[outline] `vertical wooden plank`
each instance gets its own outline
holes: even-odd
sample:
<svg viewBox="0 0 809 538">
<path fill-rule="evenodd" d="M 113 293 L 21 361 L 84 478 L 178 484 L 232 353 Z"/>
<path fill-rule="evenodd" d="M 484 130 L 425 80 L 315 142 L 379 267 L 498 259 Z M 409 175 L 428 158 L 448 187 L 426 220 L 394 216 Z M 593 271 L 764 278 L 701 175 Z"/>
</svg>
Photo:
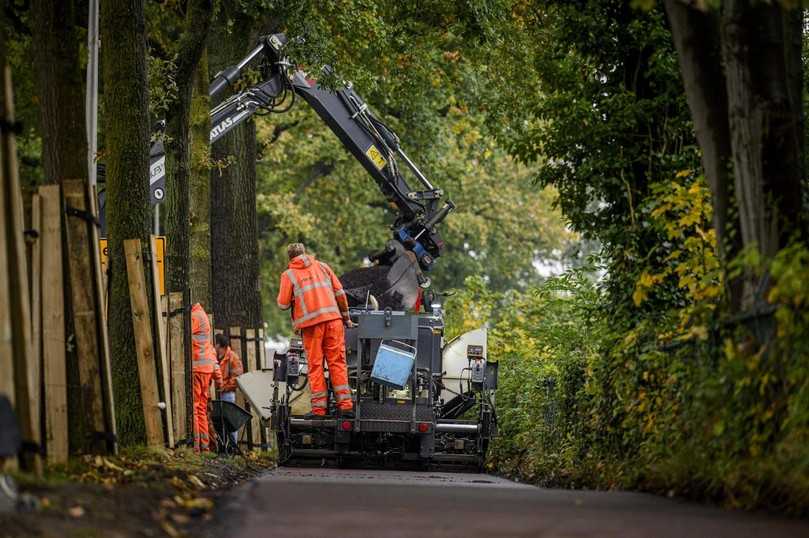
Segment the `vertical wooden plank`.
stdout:
<svg viewBox="0 0 809 538">
<path fill-rule="evenodd" d="M 258 368 L 261 370 L 271 369 L 272 365 L 268 365 L 266 362 L 267 357 L 265 343 L 265 334 L 263 328 L 257 328 L 257 344 Z"/>
<path fill-rule="evenodd" d="M 29 245 L 30 252 L 29 261 L 30 310 L 31 336 L 31 348 L 32 352 L 29 375 L 32 381 L 31 413 L 36 422 L 36 426 L 40 433 L 40 439 L 44 439 L 44 433 L 42 429 L 42 413 L 43 409 L 42 376 L 41 332 L 42 322 L 41 297 L 42 291 L 41 271 L 42 265 L 41 232 L 41 202 L 39 194 L 34 193 L 31 199 L 31 223 L 30 227 L 34 234 L 31 240 L 26 240 Z"/>
<path fill-rule="evenodd" d="M 156 313 L 156 319 L 158 344 L 156 347 L 159 355 L 160 367 L 160 379 L 165 407 L 164 411 L 166 420 L 166 434 L 168 446 L 172 448 L 175 446 L 172 407 L 171 403 L 170 374 L 168 365 L 169 361 L 166 352 L 166 337 L 165 326 L 163 322 L 161 305 L 160 282 L 159 270 L 157 262 L 157 251 L 156 236 L 150 236 L 152 282 L 153 286 L 154 310 Z"/>
<path fill-rule="evenodd" d="M 208 317 L 210 332 L 210 343 L 212 347 L 215 347 L 214 332 L 214 315 L 211 313 L 207 313 Z M 216 392 L 215 383 L 212 378 L 209 388 L 209 400 L 213 400 L 216 399 Z"/>
<path fill-rule="evenodd" d="M 186 406 L 186 373 L 184 347 L 184 337 L 183 298 L 181 292 L 171 292 L 169 296 L 168 324 L 169 328 L 169 350 L 171 374 L 171 387 L 174 425 L 175 429 L 175 440 L 185 439 L 188 434 L 186 426 L 187 419 Z"/>
<path fill-rule="evenodd" d="M 244 340 L 245 348 L 245 371 L 253 372 L 257 370 L 256 337 L 255 329 L 245 329 L 245 336 Z M 261 443 L 260 427 L 260 423 L 257 415 L 251 407 L 249 410 L 254 416 L 250 423 L 251 429 L 251 437 L 254 447 L 260 447 Z"/>
<path fill-rule="evenodd" d="M 171 442 L 170 447 L 176 447 L 179 440 L 176 436 L 176 431 L 172 385 L 172 374 L 170 353 L 169 346 L 169 330 L 168 299 L 168 295 L 161 295 L 158 307 L 158 323 L 162 326 L 158 329 L 163 332 L 160 352 L 164 378 L 163 381 L 163 389 L 167 395 L 166 398 L 167 407 L 171 409 L 171 417 L 172 423 L 170 427 L 171 435 Z"/>
<path fill-rule="evenodd" d="M 159 401 L 151 325 L 148 303 L 148 299 L 141 248 L 141 241 L 137 239 L 124 240 L 127 275 L 129 287 L 139 377 L 146 430 L 147 445 L 157 447 L 163 446 L 163 438 L 161 414 L 158 405 Z"/>
<path fill-rule="evenodd" d="M 230 340 L 231 350 L 241 359 L 243 366 L 245 359 L 242 347 L 242 338 L 241 327 L 236 326 L 228 328 L 228 333 Z M 247 407 L 245 398 L 241 391 L 237 389 L 236 394 L 236 404 L 244 408 Z M 250 426 L 249 423 L 245 426 L 247 429 L 246 435 L 240 435 L 239 438 L 244 439 L 249 448 L 252 446 L 252 438 L 250 434 Z"/>
<path fill-rule="evenodd" d="M 72 314 L 74 325 L 74 333 L 82 398 L 83 415 L 90 432 L 107 432 L 103 403 L 101 361 L 99 345 L 99 319 L 93 287 L 93 272 L 89 229 L 90 224 L 84 219 L 69 212 L 87 211 L 85 184 L 83 180 L 64 180 L 62 186 L 65 208 L 69 213 L 66 219 L 66 227 L 68 270 L 70 282 Z M 88 448 L 96 452 L 104 450 L 104 442 L 93 437 Z"/>
<path fill-rule="evenodd" d="M 7 267 L 2 269 L 8 271 L 8 287 L 11 323 L 15 384 L 15 409 L 24 439 L 39 444 L 41 440 L 38 419 L 33 413 L 37 404 L 32 400 L 36 397 L 30 364 L 32 359 L 29 290 L 26 266 L 26 252 L 23 239 L 24 221 L 17 157 L 16 138 L 12 129 L 2 130 L 2 188 L 5 192 L 2 218 L 6 219 L 6 242 Z M 3 106 L 5 125 L 15 125 L 14 98 L 10 66 L 6 63 L 3 67 Z M 42 463 L 39 455 L 34 455 L 30 461 L 35 472 L 40 475 L 42 471 Z"/>
<path fill-rule="evenodd" d="M 114 394 L 112 386 L 112 375 L 107 318 L 107 276 L 102 272 L 99 236 L 99 229 L 95 226 L 90 226 L 90 252 L 92 256 L 92 262 L 94 286 L 94 296 L 99 319 L 98 333 L 101 357 L 102 383 L 102 395 L 106 411 L 105 418 L 106 429 L 113 441 L 108 441 L 108 446 L 115 455 L 118 451 L 117 440 L 117 426 L 116 422 Z M 96 189 L 87 182 L 86 187 L 90 210 L 93 218 L 97 220 L 99 215 Z"/>
<path fill-rule="evenodd" d="M 61 199 L 58 185 L 40 186 L 41 212 L 40 239 L 42 255 L 41 281 L 42 299 L 42 352 L 45 395 L 45 417 L 46 421 L 45 438 L 48 463 L 55 464 L 66 463 L 68 458 L 68 424 L 64 291 L 61 222 Z"/>
<path fill-rule="evenodd" d="M 7 253 L 8 247 L 8 215 L 6 210 L 7 186 L 7 180 L 4 168 L 0 166 L 0 369 L 5 375 L 0 375 L 0 395 L 7 397 L 13 406 L 15 402 L 13 344 L 11 322 L 10 299 L 9 278 L 10 270 Z"/>
<path fill-rule="evenodd" d="M 257 366 L 258 370 L 264 370 L 268 368 L 266 364 L 266 353 L 263 328 L 256 328 L 256 344 Z M 259 419 L 261 439 L 260 437 L 262 451 L 263 450 L 269 450 L 271 445 L 270 442 L 271 438 L 268 434 L 268 429 Z"/>
</svg>

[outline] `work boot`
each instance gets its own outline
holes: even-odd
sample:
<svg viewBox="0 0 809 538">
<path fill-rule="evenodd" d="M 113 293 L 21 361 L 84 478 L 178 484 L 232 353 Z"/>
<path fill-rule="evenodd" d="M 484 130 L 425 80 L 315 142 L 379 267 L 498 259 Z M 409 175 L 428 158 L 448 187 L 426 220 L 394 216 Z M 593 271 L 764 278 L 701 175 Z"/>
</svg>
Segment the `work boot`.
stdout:
<svg viewBox="0 0 809 538">
<path fill-rule="evenodd" d="M 349 409 L 345 410 L 341 409 L 338 409 L 338 418 L 345 419 L 353 419 L 355 418 L 355 414 L 353 409 Z"/>
</svg>

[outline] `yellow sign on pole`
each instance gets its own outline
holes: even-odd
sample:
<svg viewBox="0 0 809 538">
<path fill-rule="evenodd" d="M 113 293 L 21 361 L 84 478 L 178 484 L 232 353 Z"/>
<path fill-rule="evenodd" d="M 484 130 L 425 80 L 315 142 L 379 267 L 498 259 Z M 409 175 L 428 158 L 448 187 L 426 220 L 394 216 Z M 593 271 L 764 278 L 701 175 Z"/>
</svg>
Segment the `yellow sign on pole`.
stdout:
<svg viewBox="0 0 809 538">
<path fill-rule="evenodd" d="M 165 277 L 166 279 L 165 266 L 166 238 L 165 236 L 155 236 L 156 250 L 156 261 L 158 269 L 160 294 L 165 296 Z M 101 238 L 99 241 L 101 257 L 102 274 L 106 274 L 108 263 L 108 257 L 109 253 L 108 248 L 108 243 L 106 238 Z"/>
</svg>

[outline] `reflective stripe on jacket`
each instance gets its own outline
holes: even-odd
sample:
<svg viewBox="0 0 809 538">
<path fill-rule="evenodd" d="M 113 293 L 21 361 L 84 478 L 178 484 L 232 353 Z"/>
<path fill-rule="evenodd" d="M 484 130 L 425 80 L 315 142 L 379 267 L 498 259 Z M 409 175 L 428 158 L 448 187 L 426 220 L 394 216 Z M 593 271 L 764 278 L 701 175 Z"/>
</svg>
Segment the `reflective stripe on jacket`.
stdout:
<svg viewBox="0 0 809 538">
<path fill-rule="evenodd" d="M 224 356 L 219 364 L 222 372 L 223 381 L 221 391 L 224 392 L 230 392 L 235 391 L 237 387 L 236 378 L 243 374 L 243 366 L 241 361 L 237 354 L 228 346 Z"/>
<path fill-rule="evenodd" d="M 317 260 L 312 256 L 304 254 L 293 258 L 289 263 L 289 269 L 281 275 L 280 286 L 277 302 L 279 308 L 286 310 L 293 307 L 292 317 L 295 328 L 299 329 L 335 319 L 340 319 L 344 313 L 348 313 L 348 303 L 342 285 L 330 267 L 326 264 Z"/>
<path fill-rule="evenodd" d="M 214 373 L 217 368 L 216 352 L 212 342 L 211 328 L 208 317 L 201 305 L 197 303 L 193 305 L 191 312 L 192 346 L 193 371 L 203 373 Z"/>
</svg>

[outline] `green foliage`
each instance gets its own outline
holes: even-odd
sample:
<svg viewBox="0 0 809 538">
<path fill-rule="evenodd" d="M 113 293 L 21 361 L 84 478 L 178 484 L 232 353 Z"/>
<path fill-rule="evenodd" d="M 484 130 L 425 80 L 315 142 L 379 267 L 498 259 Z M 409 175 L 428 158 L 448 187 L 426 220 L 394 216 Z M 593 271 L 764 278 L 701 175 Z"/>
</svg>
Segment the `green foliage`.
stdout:
<svg viewBox="0 0 809 538">
<path fill-rule="evenodd" d="M 258 124 L 259 140 L 275 140 L 265 146 L 259 165 L 258 205 L 263 255 L 262 278 L 267 305 L 265 318 L 274 330 L 284 331 L 287 315 L 278 313 L 274 303 L 278 277 L 286 266 L 285 244 L 302 240 L 315 254 L 334 266 L 338 273 L 360 266 L 364 257 L 381 247 L 390 236 L 389 226 L 396 216 L 372 179 L 314 113 L 302 107 Z M 467 276 L 478 275 L 493 291 L 524 287 L 540 278 L 533 263 L 538 260 L 558 259 L 575 236 L 567 230 L 559 212 L 552 207 L 555 195 L 552 190 L 536 191 L 530 182 L 531 169 L 517 164 L 490 140 L 482 140 L 480 120 L 459 109 L 450 113 L 439 130 L 434 152 L 441 153 L 433 170 L 424 169 L 455 201 L 459 209 L 440 228 L 448 247 L 431 276 L 437 290 L 453 288 Z"/>
<path fill-rule="evenodd" d="M 656 183 L 657 202 L 648 208 L 652 220 L 665 230 L 670 241 L 668 263 L 661 272 L 644 271 L 635 291 L 641 304 L 654 303 L 657 311 L 634 320 L 613 318 L 608 294 L 582 271 L 568 272 L 524 293 L 492 293 L 480 279 L 468 279 L 466 287 L 446 304 L 453 334 L 490 320 L 490 357 L 500 362 L 501 382 L 497 403 L 501 431 L 488 464 L 495 469 L 546 485 L 644 489 L 719 501 L 729 506 L 747 508 L 763 507 L 805 515 L 809 500 L 809 361 L 809 249 L 799 243 L 782 251 L 768 267 L 747 266 L 747 270 L 768 271 L 773 280 L 768 296 L 775 310 L 717 324 L 715 315 L 721 281 L 715 268 L 715 240 L 704 228 L 711 218 L 704 184 L 685 172 L 673 182 Z"/>
<path fill-rule="evenodd" d="M 558 190 L 560 207 L 574 229 L 588 238 L 597 239 L 604 248 L 608 276 L 604 283 L 620 316 L 637 315 L 631 299 L 632 286 L 638 277 L 638 261 L 657 255 L 653 252 L 664 240 L 642 209 L 647 199 L 655 197 L 650 187 L 658 178 L 671 177 L 679 170 L 698 166 L 691 124 L 670 35 L 661 10 L 635 10 L 625 0 L 583 0 L 571 2 L 545 1 L 513 2 L 509 14 L 492 21 L 502 37 L 483 58 L 490 81 L 481 95 L 488 110 L 489 125 L 510 153 L 522 161 L 538 164 L 536 179 L 540 185 L 554 185 Z"/>
</svg>

